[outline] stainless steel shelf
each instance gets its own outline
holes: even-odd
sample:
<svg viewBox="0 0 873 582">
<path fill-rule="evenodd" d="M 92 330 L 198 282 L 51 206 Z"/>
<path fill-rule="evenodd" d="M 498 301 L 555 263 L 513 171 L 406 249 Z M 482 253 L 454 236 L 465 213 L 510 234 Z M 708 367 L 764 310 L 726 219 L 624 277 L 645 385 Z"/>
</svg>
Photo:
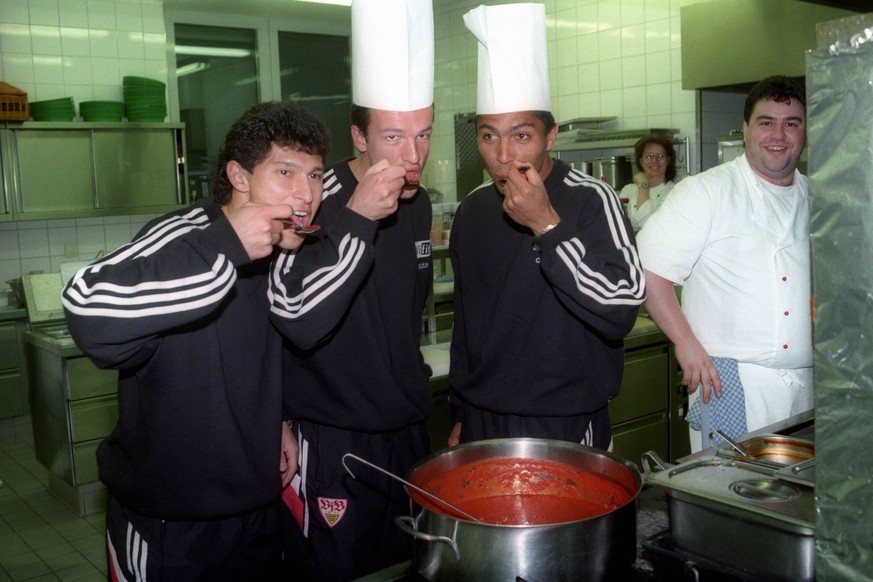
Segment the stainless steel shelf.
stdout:
<svg viewBox="0 0 873 582">
<path fill-rule="evenodd" d="M 620 139 L 607 139 L 576 142 L 554 143 L 552 150 L 558 158 L 573 162 L 580 161 L 591 161 L 601 153 L 608 151 L 621 150 L 630 150 L 632 157 L 634 144 L 638 141 L 639 136 Z M 676 166 L 680 177 L 690 173 L 689 158 L 689 148 L 690 142 L 688 137 L 674 137 L 672 142 L 676 148 Z M 580 152 L 578 156 L 571 155 L 575 152 Z M 595 152 L 595 154 L 587 154 L 583 152 Z"/>
<path fill-rule="evenodd" d="M 634 138 L 599 140 L 593 140 L 581 142 L 576 141 L 560 143 L 556 141 L 553 147 L 553 151 L 583 151 L 607 149 L 613 149 L 632 148 L 639 138 Z M 682 143 L 682 141 L 674 140 L 674 143 Z"/>
</svg>

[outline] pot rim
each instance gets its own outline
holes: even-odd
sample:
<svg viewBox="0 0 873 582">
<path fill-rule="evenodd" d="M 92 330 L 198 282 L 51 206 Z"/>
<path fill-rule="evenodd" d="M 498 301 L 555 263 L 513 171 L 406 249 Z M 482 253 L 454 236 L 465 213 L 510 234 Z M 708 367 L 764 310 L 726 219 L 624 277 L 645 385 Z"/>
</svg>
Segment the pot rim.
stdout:
<svg viewBox="0 0 873 582">
<path fill-rule="evenodd" d="M 520 437 L 473 441 L 435 452 L 420 460 L 407 472 L 406 479 L 412 483 L 418 485 L 414 479 L 415 473 L 438 459 L 453 456 L 459 457 L 459 461 L 447 471 L 476 461 L 465 458 L 479 451 L 513 447 L 522 449 L 503 454 L 489 456 L 478 460 L 505 458 L 525 458 L 566 461 L 530 454 L 537 451 L 548 450 L 557 450 L 571 455 L 575 454 L 584 457 L 602 458 L 614 471 L 625 471 L 634 481 L 635 485 L 630 490 L 631 496 L 626 503 L 597 515 L 576 520 L 542 524 L 503 524 L 479 523 L 443 512 L 438 509 L 424 506 L 415 501 L 408 488 L 404 486 L 411 503 L 411 508 L 420 507 L 416 522 L 427 512 L 471 526 L 507 529 L 535 529 L 551 528 L 601 519 L 634 505 L 645 484 L 642 474 L 636 465 L 610 452 L 574 442 L 539 438 Z M 589 466 L 585 470 L 592 470 Z"/>
</svg>

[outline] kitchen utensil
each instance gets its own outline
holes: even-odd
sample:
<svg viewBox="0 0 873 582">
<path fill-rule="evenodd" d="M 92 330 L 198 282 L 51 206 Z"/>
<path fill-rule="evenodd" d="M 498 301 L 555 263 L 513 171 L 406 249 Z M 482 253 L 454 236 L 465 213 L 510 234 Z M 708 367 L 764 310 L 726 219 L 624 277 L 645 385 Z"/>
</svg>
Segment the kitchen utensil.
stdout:
<svg viewBox="0 0 873 582">
<path fill-rule="evenodd" d="M 503 525 L 469 522 L 435 509 L 413 497 L 413 501 L 420 510 L 415 517 L 401 516 L 395 520 L 400 528 L 415 539 L 413 568 L 427 580 L 611 580 L 629 572 L 636 555 L 636 498 L 641 489 L 642 479 L 636 467 L 608 453 L 575 443 L 543 439 L 520 438 L 470 442 L 435 453 L 421 461 L 411 469 L 408 480 L 417 484 L 425 484 L 462 467 L 480 465 L 495 459 L 531 459 L 557 462 L 611 479 L 614 485 L 628 499 L 623 505 L 597 516 L 571 521 L 538 525 Z"/>
<path fill-rule="evenodd" d="M 61 98 L 39 101 L 31 101 L 29 105 L 31 117 L 36 121 L 57 121 L 68 122 L 73 120 L 75 116 L 75 105 L 72 97 Z"/>
<path fill-rule="evenodd" d="M 290 220 L 281 220 L 283 225 L 294 230 L 296 234 L 301 235 L 305 235 L 312 234 L 320 230 L 320 226 L 315 224 L 311 224 L 307 226 L 301 225 L 294 222 Z"/>
<path fill-rule="evenodd" d="M 811 581 L 815 579 L 815 527 L 816 513 L 813 487 L 800 486 L 778 478 L 773 469 L 753 463 L 713 456 L 703 457 L 676 465 L 665 464 L 652 450 L 643 455 L 646 483 L 663 487 L 667 497 L 672 538 L 677 548 L 726 565 L 738 567 L 759 579 L 790 581 Z M 657 472 L 651 469 L 650 462 L 658 467 Z"/>
<path fill-rule="evenodd" d="M 814 487 L 815 483 L 815 468 L 816 460 L 814 457 L 804 461 L 793 465 L 789 465 L 776 470 L 774 474 L 781 479 L 810 487 Z"/>
<path fill-rule="evenodd" d="M 716 455 L 729 457 L 777 469 L 785 467 L 786 471 L 777 473 L 782 477 L 812 485 L 811 480 L 807 478 L 815 464 L 815 442 L 807 439 L 776 434 L 763 434 L 745 439 L 739 442 L 735 442 L 718 429 L 709 434 L 710 440 L 716 434 L 730 444 L 733 451 L 715 448 Z"/>
<path fill-rule="evenodd" d="M 594 163 L 594 177 L 598 178 L 612 186 L 616 191 L 620 191 L 623 187 L 633 181 L 633 168 L 631 160 L 624 156 L 609 156 L 597 158 Z"/>
<path fill-rule="evenodd" d="M 804 439 L 773 434 L 765 434 L 743 440 L 738 444 L 758 462 L 767 463 L 778 466 L 792 465 L 815 458 L 815 442 Z"/>
<path fill-rule="evenodd" d="M 583 173 L 587 175 L 593 175 L 594 169 L 594 165 L 592 161 L 581 161 L 575 163 L 575 167 Z"/>
<path fill-rule="evenodd" d="M 166 117 L 167 111 L 165 91 L 166 85 L 162 81 L 136 76 L 124 76 L 122 80 L 122 89 L 125 115 L 130 122 L 162 122 Z"/>
<path fill-rule="evenodd" d="M 718 436 L 726 442 L 733 449 L 741 455 L 748 458 L 755 458 L 752 454 L 747 451 L 722 431 L 717 429 L 710 433 L 709 437 L 712 442 L 714 436 Z"/>
<path fill-rule="evenodd" d="M 354 478 L 356 478 L 353 472 L 351 471 L 346 463 L 346 458 L 351 458 L 368 466 L 402 483 L 406 486 L 422 494 L 435 501 L 442 506 L 448 508 L 457 514 L 474 522 L 480 523 L 480 520 L 467 513 L 428 491 L 413 484 L 390 472 L 351 453 L 346 453 L 342 458 L 342 463 L 347 472 Z"/>
<path fill-rule="evenodd" d="M 124 114 L 124 102 L 118 101 L 107 101 L 84 101 L 79 104 L 80 113 L 83 121 L 90 122 L 121 122 Z"/>
</svg>

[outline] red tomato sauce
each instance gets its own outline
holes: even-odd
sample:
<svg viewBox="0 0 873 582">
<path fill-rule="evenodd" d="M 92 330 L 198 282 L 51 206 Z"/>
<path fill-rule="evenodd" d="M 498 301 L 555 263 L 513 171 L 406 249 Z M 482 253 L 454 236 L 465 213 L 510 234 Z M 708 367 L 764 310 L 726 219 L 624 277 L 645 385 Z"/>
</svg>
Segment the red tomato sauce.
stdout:
<svg viewBox="0 0 873 582">
<path fill-rule="evenodd" d="M 501 525 L 541 525 L 574 521 L 594 517 L 621 507 L 633 498 L 634 492 L 626 485 L 604 475 L 555 461 L 524 458 L 496 458 L 461 466 L 419 484 L 413 477 L 413 483 L 485 523 Z M 413 490 L 411 494 L 414 501 L 427 509 L 462 519 L 466 518 Z"/>
</svg>

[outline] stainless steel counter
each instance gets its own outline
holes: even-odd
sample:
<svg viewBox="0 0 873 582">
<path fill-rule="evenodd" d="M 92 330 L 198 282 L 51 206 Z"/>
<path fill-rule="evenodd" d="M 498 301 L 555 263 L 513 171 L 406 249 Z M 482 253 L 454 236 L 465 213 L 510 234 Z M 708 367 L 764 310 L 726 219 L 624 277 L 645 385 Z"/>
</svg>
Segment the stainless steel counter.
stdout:
<svg viewBox="0 0 873 582">
<path fill-rule="evenodd" d="M 7 306 L 0 307 L 0 322 L 12 321 L 26 318 L 26 310 L 22 307 Z"/>
<path fill-rule="evenodd" d="M 25 333 L 25 341 L 36 346 L 40 349 L 54 353 L 62 357 L 76 357 L 84 355 L 75 343 L 67 331 L 65 325 L 59 325 L 55 327 L 47 326 L 37 329 L 31 329 Z"/>
</svg>

